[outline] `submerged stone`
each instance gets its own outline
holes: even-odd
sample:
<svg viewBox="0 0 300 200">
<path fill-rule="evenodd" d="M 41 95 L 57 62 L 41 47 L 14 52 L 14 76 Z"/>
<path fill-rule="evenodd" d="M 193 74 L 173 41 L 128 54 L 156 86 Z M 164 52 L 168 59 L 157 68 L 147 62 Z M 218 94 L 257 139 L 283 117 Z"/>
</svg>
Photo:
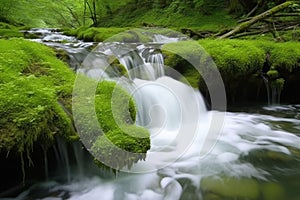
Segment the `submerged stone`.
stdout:
<svg viewBox="0 0 300 200">
<path fill-rule="evenodd" d="M 285 191 L 284 191 L 283 187 L 276 183 L 266 183 L 262 185 L 262 194 L 264 198 L 264 200 L 284 200 L 286 199 L 285 195 Z"/>
<path fill-rule="evenodd" d="M 259 188 L 259 186 L 256 180 L 247 178 L 242 178 L 240 179 L 232 177 L 207 177 L 201 180 L 201 188 L 206 196 L 207 199 L 215 199 L 219 199 L 215 197 L 211 198 L 214 196 L 209 195 L 209 198 L 207 197 L 207 193 L 208 194 L 214 194 L 222 196 L 222 199 L 232 198 L 233 199 L 249 199 L 253 200 L 258 198 L 260 193 Z"/>
</svg>

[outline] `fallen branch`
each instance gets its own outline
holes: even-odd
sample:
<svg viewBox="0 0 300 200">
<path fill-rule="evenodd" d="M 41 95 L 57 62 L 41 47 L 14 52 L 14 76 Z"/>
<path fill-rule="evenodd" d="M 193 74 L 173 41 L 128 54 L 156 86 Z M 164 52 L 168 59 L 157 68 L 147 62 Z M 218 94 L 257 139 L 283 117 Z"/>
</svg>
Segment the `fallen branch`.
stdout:
<svg viewBox="0 0 300 200">
<path fill-rule="evenodd" d="M 229 38 L 238 38 L 247 36 L 256 35 L 264 34 L 270 32 L 270 30 L 266 30 L 264 31 L 260 31 L 246 32 L 240 33 L 235 35 Z"/>
<path fill-rule="evenodd" d="M 300 17 L 300 13 L 277 13 L 279 14 L 275 14 L 274 17 Z"/>
<path fill-rule="evenodd" d="M 288 1 L 272 8 L 256 16 L 247 21 L 242 23 L 229 32 L 219 37 L 219 39 L 222 39 L 230 37 L 245 30 L 254 24 L 268 17 L 273 15 L 286 8 L 296 3 L 297 2 L 292 1 Z"/>
</svg>

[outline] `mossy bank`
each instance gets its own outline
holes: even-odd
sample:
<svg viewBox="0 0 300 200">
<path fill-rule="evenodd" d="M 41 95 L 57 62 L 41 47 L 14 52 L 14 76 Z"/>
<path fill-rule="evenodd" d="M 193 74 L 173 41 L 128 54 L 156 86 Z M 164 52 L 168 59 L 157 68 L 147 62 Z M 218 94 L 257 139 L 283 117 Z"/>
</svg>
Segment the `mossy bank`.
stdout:
<svg viewBox="0 0 300 200">
<path fill-rule="evenodd" d="M 299 76 L 300 72 L 300 42 L 288 42 L 280 43 L 268 41 L 256 40 L 218 40 L 204 39 L 197 42 L 193 41 L 185 41 L 177 43 L 173 43 L 167 44 L 163 47 L 165 56 L 165 64 L 179 71 L 194 87 L 198 87 L 204 95 L 208 93 L 205 81 L 198 71 L 186 60 L 193 60 L 194 66 L 199 66 L 205 76 L 205 68 L 212 58 L 220 73 L 224 81 L 227 98 L 229 104 L 266 102 L 268 101 L 266 88 L 264 79 L 267 79 L 270 90 L 270 97 L 275 89 L 277 93 L 272 95 L 278 100 L 278 95 L 281 96 L 281 101 L 289 103 L 300 102 L 300 96 L 296 93 L 300 80 Z"/>
<path fill-rule="evenodd" d="M 26 174 L 24 169 L 35 164 L 35 160 L 31 158 L 34 157 L 34 153 L 42 152 L 52 146 L 57 136 L 67 138 L 76 133 L 72 125 L 72 121 L 67 110 L 70 110 L 70 105 L 72 93 L 72 86 L 74 79 L 74 74 L 64 63 L 57 59 L 54 51 L 43 45 L 21 39 L 11 39 L 7 40 L 0 40 L 0 133 L 0 142 L 1 158 L 11 160 L 11 163 L 7 162 L 2 166 L 4 169 L 0 171 L 5 174 L 10 174 L 10 170 L 9 166 L 13 164 L 18 166 L 18 172 L 23 171 L 23 176 Z M 9 185 L 10 181 L 22 181 L 22 176 L 10 179 L 6 184 Z M 13 177 L 18 173 L 14 172 Z"/>
</svg>

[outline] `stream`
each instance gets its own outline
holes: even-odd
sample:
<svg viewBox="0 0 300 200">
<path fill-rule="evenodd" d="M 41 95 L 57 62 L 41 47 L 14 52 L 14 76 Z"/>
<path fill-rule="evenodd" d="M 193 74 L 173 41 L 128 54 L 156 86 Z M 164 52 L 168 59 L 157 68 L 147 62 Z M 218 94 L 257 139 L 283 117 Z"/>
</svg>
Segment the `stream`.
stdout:
<svg viewBox="0 0 300 200">
<path fill-rule="evenodd" d="M 51 29 L 36 29 L 32 32 L 40 34 L 41 38 L 33 40 L 60 49 L 64 49 L 70 57 L 70 65 L 75 71 L 97 79 L 101 78 L 116 81 L 133 94 L 138 107 L 137 124 L 145 127 L 151 132 L 151 148 L 147 154 L 146 160 L 138 162 L 130 170 L 126 169 L 122 170 L 115 175 L 111 172 L 97 172 L 91 161 L 86 161 L 81 149 L 85 142 L 82 137 L 82 144 L 75 144 L 73 154 L 77 161 L 72 167 L 68 160 L 69 154 L 64 153 L 63 142 L 60 152 L 63 168 L 61 175 L 67 177 L 63 179 L 49 176 L 47 181 L 36 184 L 13 199 L 49 199 L 116 200 L 174 200 L 178 199 L 187 200 L 238 200 L 242 199 L 261 200 L 300 200 L 300 105 L 280 105 L 233 108 L 227 112 L 215 110 L 207 111 L 203 97 L 199 91 L 169 76 L 170 72 L 164 68 L 162 55 L 158 50 L 161 44 L 169 42 L 174 42 L 178 39 L 160 35 L 156 35 L 150 44 L 101 43 L 91 52 L 94 43 L 86 43 L 64 35 Z M 112 72 L 107 72 L 102 66 L 107 66 L 107 57 L 114 55 L 127 68 L 128 78 L 120 77 Z M 213 117 L 220 118 L 222 124 L 214 124 Z M 205 149 L 205 142 L 211 142 L 208 149 Z"/>
</svg>

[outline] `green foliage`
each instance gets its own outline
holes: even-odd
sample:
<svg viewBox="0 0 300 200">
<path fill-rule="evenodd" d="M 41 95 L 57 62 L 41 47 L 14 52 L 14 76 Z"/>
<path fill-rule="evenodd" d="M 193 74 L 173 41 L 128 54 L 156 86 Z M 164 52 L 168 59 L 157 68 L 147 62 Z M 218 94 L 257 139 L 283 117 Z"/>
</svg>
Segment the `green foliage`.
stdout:
<svg viewBox="0 0 300 200">
<path fill-rule="evenodd" d="M 202 30 L 217 31 L 221 28 L 230 27 L 234 26 L 236 23 L 234 19 L 223 10 L 218 10 L 218 12 L 214 12 L 209 15 L 204 14 L 195 9 L 188 8 L 185 12 L 175 12 L 170 9 L 147 9 L 140 7 L 139 9 L 135 9 L 136 5 L 129 5 L 122 9 L 117 12 L 112 16 L 102 18 L 100 22 L 99 21 L 99 26 L 119 26 L 123 27 L 134 26 L 150 26 L 173 27 L 180 27 L 178 28 L 187 27 L 197 27 Z"/>
<path fill-rule="evenodd" d="M 83 24 L 83 15 L 82 0 L 62 0 L 64 1 L 56 0 L 51 1 L 45 0 L 9 0 L 11 1 L 4 0 L 0 0 L 0 21 L 4 21 L 12 23 L 21 24 L 27 25 L 33 27 L 44 27 L 49 26 L 62 27 L 70 27 L 79 26 Z"/>
<path fill-rule="evenodd" d="M 19 28 L 13 26 L 6 23 L 0 22 L 0 38 L 4 38 L 19 37 L 23 37 L 23 34 L 20 32 Z"/>
<path fill-rule="evenodd" d="M 71 90 L 74 78 L 73 72 L 64 64 L 60 61 L 56 59 L 54 52 L 49 48 L 37 43 L 26 41 L 22 39 L 12 39 L 8 40 L 0 40 L 0 74 L 1 78 L 0 85 L 0 150 L 19 152 L 22 156 L 25 151 L 29 157 L 32 148 L 35 142 L 40 141 L 41 145 L 47 146 L 51 144 L 56 135 L 60 135 L 66 137 L 74 133 L 71 120 L 64 109 L 71 106 L 64 103 L 71 97 Z"/>
</svg>

